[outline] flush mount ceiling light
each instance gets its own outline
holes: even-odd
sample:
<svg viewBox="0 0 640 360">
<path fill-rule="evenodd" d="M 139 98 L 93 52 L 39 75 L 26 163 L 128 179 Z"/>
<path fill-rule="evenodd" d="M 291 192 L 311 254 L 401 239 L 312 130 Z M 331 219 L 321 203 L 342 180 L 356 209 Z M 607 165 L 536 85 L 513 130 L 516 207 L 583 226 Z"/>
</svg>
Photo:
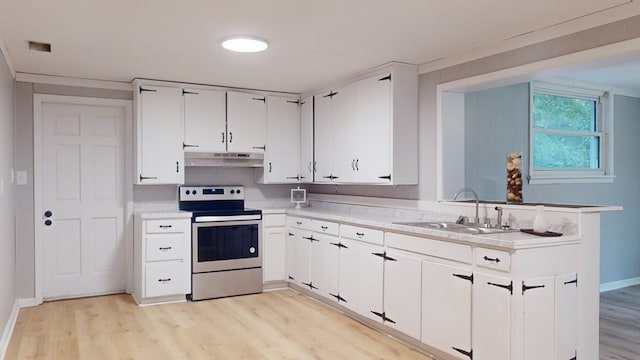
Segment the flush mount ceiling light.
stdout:
<svg viewBox="0 0 640 360">
<path fill-rule="evenodd" d="M 268 44 L 266 40 L 259 37 L 253 36 L 230 36 L 223 39 L 222 44 L 223 47 L 228 50 L 238 52 L 258 52 L 263 51 L 268 48 Z"/>
</svg>

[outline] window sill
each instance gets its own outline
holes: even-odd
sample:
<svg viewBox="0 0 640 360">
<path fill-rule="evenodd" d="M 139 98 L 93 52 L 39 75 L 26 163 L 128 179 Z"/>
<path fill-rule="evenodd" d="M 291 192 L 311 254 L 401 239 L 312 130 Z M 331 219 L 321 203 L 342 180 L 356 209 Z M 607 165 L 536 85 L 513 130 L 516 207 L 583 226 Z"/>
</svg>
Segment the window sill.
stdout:
<svg viewBox="0 0 640 360">
<path fill-rule="evenodd" d="M 613 183 L 616 175 L 608 175 L 586 176 L 534 176 L 529 176 L 528 182 L 530 185 L 553 184 L 577 184 L 600 183 Z"/>
</svg>

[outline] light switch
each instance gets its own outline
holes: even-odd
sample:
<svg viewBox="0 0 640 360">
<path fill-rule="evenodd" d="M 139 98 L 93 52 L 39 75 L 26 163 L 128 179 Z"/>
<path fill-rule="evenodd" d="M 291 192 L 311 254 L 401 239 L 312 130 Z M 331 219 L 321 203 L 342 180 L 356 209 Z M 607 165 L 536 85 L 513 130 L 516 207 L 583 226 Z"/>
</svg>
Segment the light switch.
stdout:
<svg viewBox="0 0 640 360">
<path fill-rule="evenodd" d="M 25 171 L 16 171 L 17 179 L 17 185 L 27 185 L 27 172 Z"/>
</svg>

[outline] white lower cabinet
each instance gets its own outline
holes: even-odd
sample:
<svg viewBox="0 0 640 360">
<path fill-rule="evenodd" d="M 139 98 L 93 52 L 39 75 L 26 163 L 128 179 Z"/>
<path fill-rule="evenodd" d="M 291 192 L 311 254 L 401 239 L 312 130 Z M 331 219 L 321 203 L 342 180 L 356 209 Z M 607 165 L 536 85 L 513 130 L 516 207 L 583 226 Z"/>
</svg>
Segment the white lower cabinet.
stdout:
<svg viewBox="0 0 640 360">
<path fill-rule="evenodd" d="M 431 261 L 423 261 L 422 266 L 422 336 L 420 341 L 460 359 L 470 359 L 467 354 L 471 354 L 471 310 L 473 275 L 470 267 L 454 266 Z"/>
<path fill-rule="evenodd" d="M 422 296 L 421 291 L 422 260 L 417 256 L 398 250 L 392 250 L 388 249 L 386 255 L 384 266 L 384 323 L 389 326 L 416 339 L 420 339 L 421 331 L 421 300 Z"/>
<path fill-rule="evenodd" d="M 513 283 L 511 279 L 475 272 L 472 296 L 472 342 L 473 356 L 468 357 L 476 360 L 511 360 L 511 308 L 513 292 Z"/>
<path fill-rule="evenodd" d="M 135 237 L 134 244 L 134 285 L 132 294 L 136 302 L 141 305 L 174 301 L 185 301 L 185 295 L 191 292 L 191 246 L 190 217 L 157 219 L 159 215 L 151 214 L 136 214 L 134 218 Z"/>
<path fill-rule="evenodd" d="M 308 287 L 309 286 L 304 284 L 310 284 L 310 265 L 311 243 L 308 239 L 311 235 L 310 231 L 299 229 L 289 229 L 288 238 L 288 248 L 287 252 L 288 256 L 288 261 L 287 265 L 288 273 L 288 280 L 299 286 L 304 286 Z"/>
<path fill-rule="evenodd" d="M 332 300 L 336 300 L 339 293 L 338 283 L 340 246 L 338 237 L 329 235 L 313 233 L 313 237 L 318 240 L 312 244 L 312 256 L 311 267 L 312 281 L 314 282 L 317 292 L 321 295 Z"/>
<path fill-rule="evenodd" d="M 343 300 L 342 304 L 349 309 L 361 315 L 377 321 L 381 321 L 383 310 L 383 285 L 382 281 L 383 277 L 383 266 L 384 262 L 383 258 L 373 254 L 384 254 L 384 247 L 350 239 L 341 238 L 341 242 L 343 246 L 340 250 L 339 263 L 339 284 L 340 296 Z"/>
<path fill-rule="evenodd" d="M 556 359 L 561 360 L 577 359 L 578 308 L 577 310 L 578 298 L 578 281 L 576 273 L 570 273 L 561 275 L 555 277 L 555 297 L 554 301 L 555 307 L 555 332 L 556 336 L 555 349 Z"/>
<path fill-rule="evenodd" d="M 285 214 L 265 214 L 263 217 L 263 279 L 264 283 L 282 282 L 286 280 L 286 242 L 287 236 L 286 227 Z"/>
</svg>

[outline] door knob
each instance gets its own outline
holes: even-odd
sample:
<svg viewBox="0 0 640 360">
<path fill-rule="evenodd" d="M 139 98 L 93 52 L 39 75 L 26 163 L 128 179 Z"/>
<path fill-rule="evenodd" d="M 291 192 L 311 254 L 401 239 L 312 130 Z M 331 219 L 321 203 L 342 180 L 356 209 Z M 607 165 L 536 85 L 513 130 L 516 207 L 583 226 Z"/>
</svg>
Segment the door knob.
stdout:
<svg viewBox="0 0 640 360">
<path fill-rule="evenodd" d="M 46 210 L 48 211 L 45 211 L 44 216 L 48 218 L 52 216 L 52 212 L 50 210 Z"/>
<path fill-rule="evenodd" d="M 50 226 L 52 223 L 52 221 L 48 219 L 43 223 L 47 226 Z"/>
</svg>

